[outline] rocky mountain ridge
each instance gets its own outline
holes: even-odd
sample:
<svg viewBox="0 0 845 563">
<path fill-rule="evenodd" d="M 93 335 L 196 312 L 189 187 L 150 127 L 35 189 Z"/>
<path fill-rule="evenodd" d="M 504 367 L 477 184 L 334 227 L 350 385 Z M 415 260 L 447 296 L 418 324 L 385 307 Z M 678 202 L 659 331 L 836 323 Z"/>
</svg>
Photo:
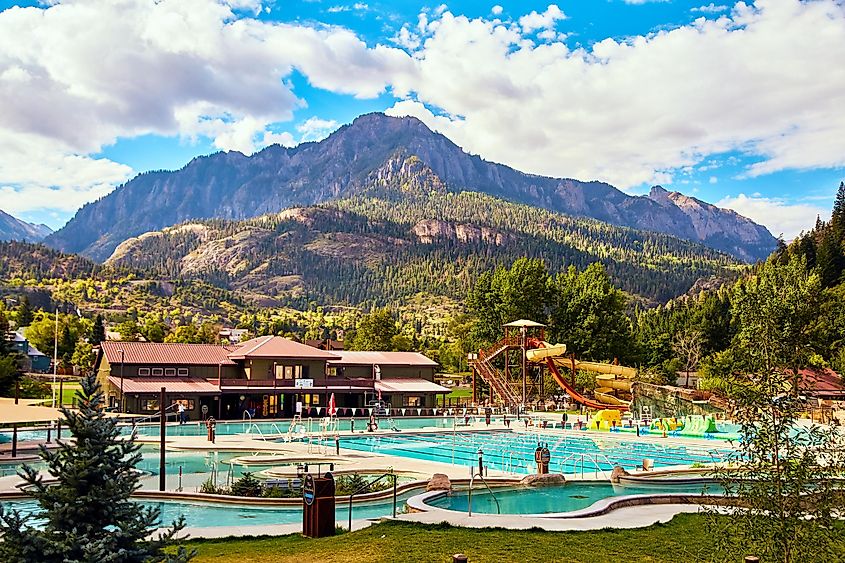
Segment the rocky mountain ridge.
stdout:
<svg viewBox="0 0 845 563">
<path fill-rule="evenodd" d="M 34 224 L 26 222 L 0 210 L 0 241 L 39 242 L 53 232 L 51 228 L 43 224 Z"/>
<path fill-rule="evenodd" d="M 63 251 L 77 252 L 104 261 L 124 239 L 191 220 L 215 218 L 237 220 L 278 212 L 293 206 L 306 206 L 353 197 L 402 172 L 387 165 L 406 166 L 408 162 L 391 160 L 398 153 L 419 159 L 432 170 L 437 180 L 427 179 L 426 190 L 455 192 L 472 191 L 573 216 L 593 218 L 615 225 L 670 234 L 724 251 L 748 262 L 766 257 L 777 242 L 766 229 L 735 213 L 658 188 L 647 196 L 630 196 L 605 183 L 536 176 L 468 154 L 444 136 L 434 132 L 414 117 L 395 118 L 376 113 L 361 116 L 318 143 L 304 143 L 291 149 L 273 145 L 249 157 L 232 151 L 196 158 L 179 171 L 163 171 L 141 174 L 98 201 L 85 205 L 68 224 L 44 242 Z"/>
</svg>

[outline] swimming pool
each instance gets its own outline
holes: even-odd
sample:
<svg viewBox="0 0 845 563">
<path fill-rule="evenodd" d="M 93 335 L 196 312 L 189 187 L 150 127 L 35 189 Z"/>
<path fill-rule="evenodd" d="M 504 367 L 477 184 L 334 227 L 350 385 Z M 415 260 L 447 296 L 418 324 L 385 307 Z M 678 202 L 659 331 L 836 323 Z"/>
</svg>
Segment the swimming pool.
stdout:
<svg viewBox="0 0 845 563">
<path fill-rule="evenodd" d="M 180 515 L 184 516 L 187 527 L 221 527 L 293 524 L 302 522 L 302 509 L 298 506 L 288 507 L 256 506 L 178 501 L 137 501 L 139 505 L 158 507 L 161 511 L 159 525 L 167 526 Z M 353 519 L 361 519 L 378 518 L 392 515 L 393 505 L 392 500 L 360 504 L 355 502 L 353 509 Z M 0 502 L 4 509 L 13 509 L 25 514 L 37 515 L 41 510 L 33 499 Z M 336 521 L 340 524 L 346 523 L 348 516 L 348 502 L 338 502 L 336 506 Z M 401 511 L 407 499 L 414 495 L 419 494 L 418 490 L 402 493 L 397 496 L 397 511 Z"/>
<path fill-rule="evenodd" d="M 537 488 L 523 487 L 504 489 L 494 489 L 495 499 L 487 489 L 474 488 L 472 498 L 472 513 L 500 514 L 536 514 L 570 512 L 585 509 L 599 501 L 611 497 L 644 494 L 654 495 L 662 492 L 700 494 L 705 491 L 711 494 L 721 494 L 725 490 L 716 484 L 700 485 L 689 485 L 683 488 L 673 487 L 664 491 L 650 487 L 620 487 L 607 483 L 586 483 L 576 482 L 558 486 L 541 487 Z M 469 507 L 469 499 L 467 491 L 458 491 L 451 494 L 426 501 L 429 506 L 462 512 L 467 512 Z"/>
<path fill-rule="evenodd" d="M 181 470 L 183 475 L 200 474 L 210 475 L 215 472 L 221 474 L 221 479 L 225 479 L 230 469 L 229 461 L 238 457 L 252 454 L 251 450 L 243 451 L 228 451 L 223 453 L 212 451 L 167 451 L 165 456 L 166 472 L 169 477 L 174 478 Z M 142 457 L 135 467 L 142 472 L 153 475 L 158 475 L 160 470 L 160 463 L 159 448 L 152 446 L 142 446 L 140 452 Z M 255 464 L 245 465 L 233 464 L 231 470 L 231 478 L 238 478 L 248 471 L 254 473 L 274 467 L 278 467 L 281 463 Z M 22 464 L 2 463 L 0 467 L 0 477 L 8 476 L 17 474 Z M 34 460 L 26 463 L 37 470 L 46 470 L 46 464 L 40 460 Z"/>
<path fill-rule="evenodd" d="M 216 435 L 226 435 L 251 434 L 265 436 L 275 436 L 287 433 L 291 423 L 290 419 L 273 421 L 238 421 L 218 422 L 216 426 Z M 452 429 L 456 420 L 454 416 L 441 416 L 437 417 L 399 417 L 387 419 L 382 418 L 378 421 L 382 429 L 415 430 L 426 428 L 445 428 Z M 208 433 L 204 423 L 190 422 L 183 425 L 169 423 L 166 431 L 168 436 L 204 436 Z M 304 432 L 320 432 L 321 418 L 305 418 L 301 424 Z M 160 430 L 158 424 L 138 425 L 138 436 L 159 436 Z M 349 431 L 353 424 L 350 418 L 341 416 L 338 420 L 338 431 Z M 355 417 L 354 422 L 354 430 L 359 431 L 366 429 L 367 417 Z M 127 426 L 123 428 L 126 434 L 131 433 L 132 426 Z"/>
<path fill-rule="evenodd" d="M 610 471 L 616 465 L 632 471 L 642 464 L 644 458 L 653 459 L 655 467 L 709 463 L 726 458 L 732 450 L 724 448 L 712 447 L 713 443 L 704 443 L 700 446 L 650 441 L 638 441 L 588 435 L 557 435 L 500 431 L 452 432 L 341 437 L 341 447 L 350 449 L 453 464 L 471 467 L 477 465 L 479 448 L 483 454 L 484 463 L 488 468 L 523 474 L 535 473 L 534 452 L 538 442 L 548 445 L 551 455 L 550 471 L 558 473 L 593 473 L 597 471 Z"/>
</svg>

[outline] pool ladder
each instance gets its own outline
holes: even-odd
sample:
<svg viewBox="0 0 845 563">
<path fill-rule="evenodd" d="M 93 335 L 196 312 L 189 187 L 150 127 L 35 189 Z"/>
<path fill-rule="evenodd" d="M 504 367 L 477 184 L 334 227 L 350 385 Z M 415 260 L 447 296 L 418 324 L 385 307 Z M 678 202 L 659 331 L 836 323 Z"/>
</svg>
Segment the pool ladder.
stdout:
<svg viewBox="0 0 845 563">
<path fill-rule="evenodd" d="M 501 510 L 499 502 L 480 470 L 474 468 L 470 479 L 468 495 L 468 517 L 472 517 L 472 494 L 474 481 L 476 477 L 480 478 L 483 483 L 494 500 L 497 508 L 497 514 L 501 514 Z"/>
<path fill-rule="evenodd" d="M 591 461 L 594 468 L 594 478 L 598 479 L 600 472 L 603 478 L 609 478 L 606 470 L 601 468 L 598 462 L 602 461 L 611 466 L 617 465 L 610 460 L 606 455 L 602 454 L 573 453 L 560 461 L 558 467 L 564 467 L 569 460 L 574 460 L 573 474 L 578 474 L 578 461 L 580 458 L 580 475 L 583 480 L 585 473 L 585 460 Z"/>
</svg>

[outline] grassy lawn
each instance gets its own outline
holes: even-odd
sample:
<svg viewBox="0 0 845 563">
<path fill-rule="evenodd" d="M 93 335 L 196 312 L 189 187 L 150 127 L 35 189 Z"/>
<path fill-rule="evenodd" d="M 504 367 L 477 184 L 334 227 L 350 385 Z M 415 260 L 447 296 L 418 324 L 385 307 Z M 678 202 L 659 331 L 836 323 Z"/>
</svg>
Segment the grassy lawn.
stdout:
<svg viewBox="0 0 845 563">
<path fill-rule="evenodd" d="M 62 391 L 63 399 L 62 404 L 69 406 L 72 404 L 74 398 L 77 391 L 81 389 L 80 384 L 78 383 L 64 382 L 62 387 Z M 59 386 L 58 382 L 55 386 L 58 394 Z M 52 382 L 50 385 L 52 386 Z"/>
<path fill-rule="evenodd" d="M 497 529 L 468 529 L 448 526 L 385 522 L 357 532 L 317 540 L 304 538 L 298 534 L 273 538 L 264 537 L 243 539 L 194 540 L 187 545 L 198 550 L 196 561 L 237 561 L 242 563 L 319 561 L 324 562 L 450 562 L 452 554 L 465 553 L 470 563 L 487 562 L 536 562 L 559 561 L 591 563 L 598 562 L 701 562 L 710 560 L 708 550 L 709 536 L 704 516 L 681 514 L 667 524 L 632 530 L 605 530 L 590 532 L 546 532 L 538 530 L 516 531 Z"/>
<path fill-rule="evenodd" d="M 453 401 L 470 401 L 472 397 L 472 392 L 471 388 L 453 388 L 451 392 L 446 396 L 447 399 L 451 399 Z M 441 405 L 443 404 L 442 396 L 438 396 L 438 404 Z"/>
</svg>

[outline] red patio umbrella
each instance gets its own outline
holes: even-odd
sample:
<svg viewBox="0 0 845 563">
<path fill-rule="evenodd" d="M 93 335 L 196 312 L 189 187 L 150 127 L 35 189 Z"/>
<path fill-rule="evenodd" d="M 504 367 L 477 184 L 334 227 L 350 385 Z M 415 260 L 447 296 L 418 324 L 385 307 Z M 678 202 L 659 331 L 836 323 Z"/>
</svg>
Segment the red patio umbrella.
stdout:
<svg viewBox="0 0 845 563">
<path fill-rule="evenodd" d="M 336 394 L 332 393 L 329 400 L 328 407 L 328 412 L 329 416 L 336 416 L 337 412 L 337 408 L 335 399 L 335 395 Z"/>
</svg>

